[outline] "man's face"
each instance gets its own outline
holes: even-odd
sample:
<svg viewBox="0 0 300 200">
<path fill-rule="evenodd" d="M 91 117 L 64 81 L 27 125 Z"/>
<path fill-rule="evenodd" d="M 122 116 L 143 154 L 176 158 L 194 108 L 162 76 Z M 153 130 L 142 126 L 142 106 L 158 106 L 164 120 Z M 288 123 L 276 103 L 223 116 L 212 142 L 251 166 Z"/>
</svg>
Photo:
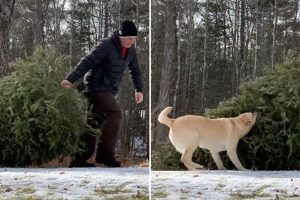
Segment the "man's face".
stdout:
<svg viewBox="0 0 300 200">
<path fill-rule="evenodd" d="M 131 36 L 121 37 L 120 35 L 120 40 L 121 46 L 125 48 L 129 48 L 133 45 L 136 40 L 136 36 Z"/>
</svg>

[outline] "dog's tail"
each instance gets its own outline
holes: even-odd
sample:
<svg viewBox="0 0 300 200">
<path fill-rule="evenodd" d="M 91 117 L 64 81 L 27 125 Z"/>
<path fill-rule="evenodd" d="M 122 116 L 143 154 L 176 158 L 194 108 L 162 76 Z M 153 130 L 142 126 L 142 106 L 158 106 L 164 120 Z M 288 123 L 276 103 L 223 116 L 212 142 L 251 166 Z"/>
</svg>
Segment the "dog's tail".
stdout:
<svg viewBox="0 0 300 200">
<path fill-rule="evenodd" d="M 173 108 L 171 107 L 167 107 L 159 114 L 158 119 L 159 122 L 168 126 L 169 127 L 171 127 L 172 123 L 173 123 L 173 119 L 168 118 L 167 115 L 171 112 Z"/>
</svg>

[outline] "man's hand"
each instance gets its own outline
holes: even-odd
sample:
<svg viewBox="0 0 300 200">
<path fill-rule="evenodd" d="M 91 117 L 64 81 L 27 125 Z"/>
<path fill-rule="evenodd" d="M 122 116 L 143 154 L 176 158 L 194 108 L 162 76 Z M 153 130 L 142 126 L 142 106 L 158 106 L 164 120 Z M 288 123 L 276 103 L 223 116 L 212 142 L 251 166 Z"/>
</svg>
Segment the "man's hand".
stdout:
<svg viewBox="0 0 300 200">
<path fill-rule="evenodd" d="M 141 103 L 143 100 L 143 93 L 139 92 L 135 92 L 135 99 L 136 103 Z"/>
<path fill-rule="evenodd" d="M 73 87 L 73 84 L 67 80 L 63 80 L 61 83 L 62 87 L 68 89 Z"/>
</svg>

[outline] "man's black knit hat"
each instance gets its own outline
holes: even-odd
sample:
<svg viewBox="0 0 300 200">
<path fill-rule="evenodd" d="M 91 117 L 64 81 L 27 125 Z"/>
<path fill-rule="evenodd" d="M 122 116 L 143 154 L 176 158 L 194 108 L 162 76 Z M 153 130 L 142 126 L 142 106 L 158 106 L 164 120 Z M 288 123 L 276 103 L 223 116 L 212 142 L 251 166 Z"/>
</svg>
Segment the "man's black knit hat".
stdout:
<svg viewBox="0 0 300 200">
<path fill-rule="evenodd" d="M 121 27 L 119 31 L 119 36 L 124 37 L 133 36 L 137 36 L 137 29 L 135 25 L 132 21 L 126 20 L 122 22 Z"/>
</svg>

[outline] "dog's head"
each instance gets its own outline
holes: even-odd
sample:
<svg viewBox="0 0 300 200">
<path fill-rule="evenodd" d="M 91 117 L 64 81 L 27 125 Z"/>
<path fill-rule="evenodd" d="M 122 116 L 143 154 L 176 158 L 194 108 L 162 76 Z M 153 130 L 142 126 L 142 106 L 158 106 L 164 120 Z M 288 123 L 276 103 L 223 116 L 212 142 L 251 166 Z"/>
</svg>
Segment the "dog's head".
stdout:
<svg viewBox="0 0 300 200">
<path fill-rule="evenodd" d="M 246 112 L 248 113 L 244 113 L 240 115 L 242 122 L 247 126 L 253 126 L 255 124 L 257 116 L 257 113 L 256 112 L 252 113 L 250 112 Z"/>
</svg>

